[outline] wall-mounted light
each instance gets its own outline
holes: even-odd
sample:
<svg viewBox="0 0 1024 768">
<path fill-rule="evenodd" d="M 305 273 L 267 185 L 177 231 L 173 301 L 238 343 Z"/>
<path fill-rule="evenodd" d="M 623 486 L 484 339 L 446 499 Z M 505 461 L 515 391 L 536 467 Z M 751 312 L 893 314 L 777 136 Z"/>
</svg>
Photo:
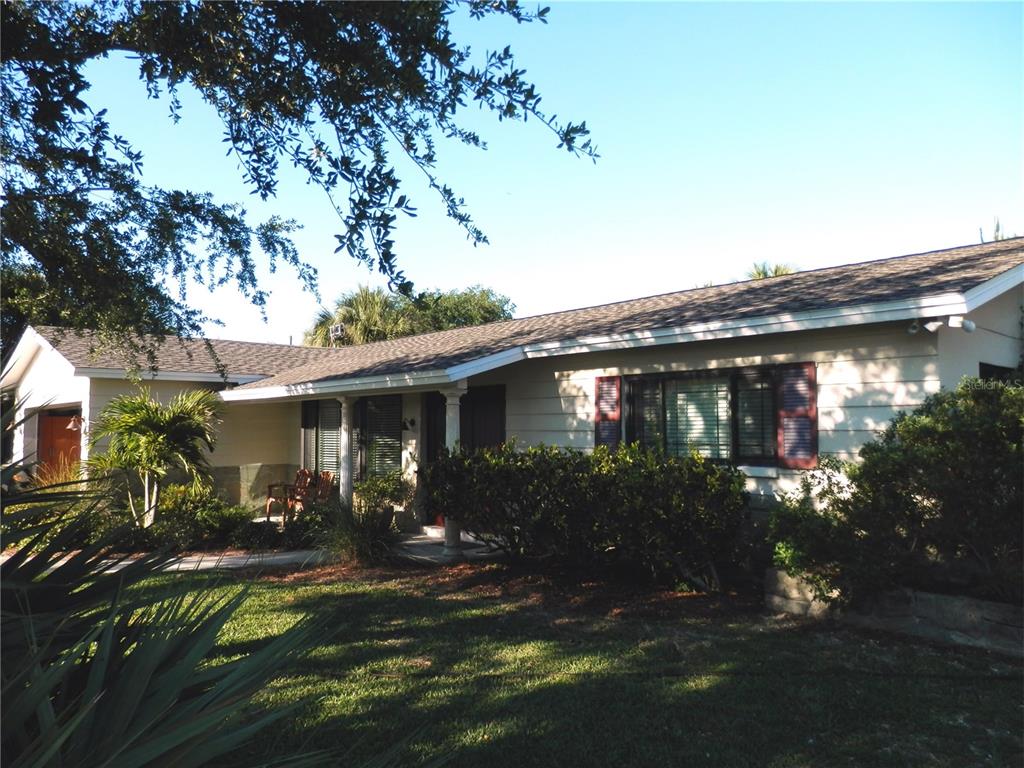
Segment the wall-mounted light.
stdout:
<svg viewBox="0 0 1024 768">
<path fill-rule="evenodd" d="M 953 315 L 948 318 L 948 326 L 951 328 L 961 328 L 968 333 L 972 333 L 976 328 L 976 324 L 970 320 L 958 315 Z"/>
<path fill-rule="evenodd" d="M 914 319 L 910 325 L 907 329 L 907 333 L 911 335 L 917 334 L 920 330 L 920 326 L 918 320 Z"/>
<path fill-rule="evenodd" d="M 414 417 L 409 419 L 403 419 L 401 427 L 403 431 L 410 431 L 414 430 L 416 426 L 416 421 Z"/>
</svg>

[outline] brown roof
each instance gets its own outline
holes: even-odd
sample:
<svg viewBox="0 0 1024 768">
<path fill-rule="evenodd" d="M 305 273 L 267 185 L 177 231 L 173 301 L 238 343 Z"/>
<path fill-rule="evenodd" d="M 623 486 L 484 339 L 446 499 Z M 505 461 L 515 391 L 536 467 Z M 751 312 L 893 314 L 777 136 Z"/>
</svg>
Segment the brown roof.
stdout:
<svg viewBox="0 0 1024 768">
<path fill-rule="evenodd" d="M 963 292 L 1024 262 L 1024 237 L 1009 240 L 797 273 L 791 275 L 677 292 L 633 300 L 410 337 L 335 350 L 338 354 L 310 360 L 243 387 L 247 389 L 394 373 L 439 370 L 528 344 L 575 339 L 587 336 L 645 331 L 697 323 L 733 320 Z"/>
<path fill-rule="evenodd" d="M 324 362 L 344 355 L 345 350 L 225 340 L 183 339 L 169 337 L 157 348 L 156 361 L 158 371 L 209 374 L 217 374 L 217 367 L 206 346 L 207 340 L 229 376 L 270 376 L 316 361 Z M 141 356 L 136 362 L 115 349 L 101 347 L 94 332 L 80 333 L 52 326 L 33 326 L 36 331 L 74 366 L 84 368 L 126 369 L 135 362 L 144 367 L 147 361 Z"/>
</svg>

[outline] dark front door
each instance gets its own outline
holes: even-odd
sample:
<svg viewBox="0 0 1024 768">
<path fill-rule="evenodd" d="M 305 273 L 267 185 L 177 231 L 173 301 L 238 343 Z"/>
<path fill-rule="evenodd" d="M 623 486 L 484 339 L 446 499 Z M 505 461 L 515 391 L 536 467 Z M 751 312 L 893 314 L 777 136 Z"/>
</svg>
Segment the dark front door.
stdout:
<svg viewBox="0 0 1024 768">
<path fill-rule="evenodd" d="M 81 421 L 80 412 L 76 410 L 67 411 L 45 411 L 38 414 L 38 428 L 37 461 L 40 466 L 45 466 L 52 470 L 76 464 L 80 461 L 81 431 Z"/>
<path fill-rule="evenodd" d="M 505 385 L 470 387 L 461 399 L 460 416 L 460 434 L 463 447 L 469 451 L 482 448 L 498 446 L 505 441 Z"/>
<path fill-rule="evenodd" d="M 470 387 L 460 400 L 460 442 L 463 449 L 468 451 L 502 444 L 505 440 L 505 385 Z M 436 392 L 425 394 L 423 419 L 424 429 L 422 457 L 427 464 L 433 461 L 445 444 L 446 418 L 446 402 L 444 396 Z"/>
</svg>

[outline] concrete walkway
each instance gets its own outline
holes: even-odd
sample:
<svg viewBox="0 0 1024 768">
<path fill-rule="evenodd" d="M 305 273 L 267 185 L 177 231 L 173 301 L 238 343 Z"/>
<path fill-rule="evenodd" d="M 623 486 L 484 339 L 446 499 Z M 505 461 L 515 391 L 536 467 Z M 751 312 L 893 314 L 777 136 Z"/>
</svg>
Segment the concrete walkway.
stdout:
<svg viewBox="0 0 1024 768">
<path fill-rule="evenodd" d="M 296 550 L 282 552 L 202 553 L 175 558 L 164 566 L 162 570 L 178 572 L 225 570 L 239 570 L 249 568 L 292 568 L 297 570 L 317 567 L 331 563 L 335 558 L 326 550 Z M 454 559 L 445 556 L 443 550 L 443 528 L 440 533 L 427 526 L 421 534 L 406 534 L 392 547 L 392 553 L 397 559 L 421 565 L 441 566 L 463 561 L 475 562 L 503 560 L 504 553 L 491 549 L 483 543 L 467 534 L 462 535 L 462 557 Z M 6 560 L 11 554 L 0 554 L 0 562 Z M 129 560 L 118 564 L 116 570 L 128 564 Z"/>
<path fill-rule="evenodd" d="M 255 552 L 234 554 L 208 553 L 186 556 L 173 560 L 165 566 L 163 570 L 172 571 L 236 570 L 247 568 L 265 568 L 294 567 L 298 569 L 316 567 L 331 562 L 332 558 L 328 552 L 321 550 L 297 550 L 281 552 Z"/>
<path fill-rule="evenodd" d="M 462 557 L 454 561 L 443 554 L 443 540 L 429 532 L 417 534 L 407 534 L 392 549 L 392 554 L 400 559 L 423 565 L 443 565 L 462 560 L 471 562 L 496 561 L 503 559 L 504 553 L 490 549 L 487 545 L 464 534 L 462 538 Z"/>
</svg>

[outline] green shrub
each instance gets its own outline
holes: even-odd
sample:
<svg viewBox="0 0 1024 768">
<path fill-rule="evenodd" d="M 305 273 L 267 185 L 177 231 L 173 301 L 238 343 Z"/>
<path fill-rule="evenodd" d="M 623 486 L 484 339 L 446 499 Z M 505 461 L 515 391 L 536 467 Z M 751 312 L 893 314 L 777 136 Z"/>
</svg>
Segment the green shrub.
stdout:
<svg viewBox="0 0 1024 768">
<path fill-rule="evenodd" d="M 747 513 L 743 473 L 693 454 L 679 459 L 631 445 L 612 451 L 600 446 L 591 453 L 540 446 L 520 451 L 510 445 L 468 453 L 445 453 L 427 469 L 428 503 L 432 509 L 454 516 L 467 531 L 518 558 L 555 558 L 571 567 L 591 567 L 616 563 L 637 567 L 656 581 L 676 584 L 681 581 L 706 589 L 720 589 L 719 565 L 736 561 L 740 529 Z"/>
<path fill-rule="evenodd" d="M 240 549 L 257 550 L 275 549 L 281 547 L 284 541 L 284 535 L 275 522 L 255 521 L 250 521 L 235 530 L 231 535 L 229 545 Z"/>
<path fill-rule="evenodd" d="M 848 602 L 868 598 L 882 590 L 900 586 L 1020 602 L 1022 578 L 1022 515 L 1024 500 L 1024 386 L 967 379 L 955 389 L 930 396 L 918 410 L 898 415 L 878 438 L 862 447 L 860 465 L 828 466 L 808 476 L 799 497 L 786 500 L 773 515 L 771 534 L 778 564 L 815 581 L 823 596 L 834 590 L 838 600 Z"/>
<path fill-rule="evenodd" d="M 394 512 L 395 507 L 409 505 L 413 495 L 413 486 L 399 474 L 395 473 L 390 475 L 368 478 L 354 484 L 353 507 L 337 509 L 337 518 L 317 537 L 317 543 L 337 556 L 342 560 L 370 564 L 375 564 L 386 560 L 397 535 Z"/>
<path fill-rule="evenodd" d="M 201 532 L 203 547 L 220 547 L 230 544 L 232 537 L 238 529 L 253 521 L 254 517 L 253 509 L 238 505 L 228 505 L 217 498 L 217 503 L 212 503 L 204 506 L 196 511 L 196 519 Z"/>
<path fill-rule="evenodd" d="M 323 534 L 337 523 L 340 517 L 339 503 L 336 499 L 328 502 L 307 505 L 301 511 L 285 524 L 282 534 L 282 546 L 287 549 L 302 549 L 318 546 Z"/>
</svg>

